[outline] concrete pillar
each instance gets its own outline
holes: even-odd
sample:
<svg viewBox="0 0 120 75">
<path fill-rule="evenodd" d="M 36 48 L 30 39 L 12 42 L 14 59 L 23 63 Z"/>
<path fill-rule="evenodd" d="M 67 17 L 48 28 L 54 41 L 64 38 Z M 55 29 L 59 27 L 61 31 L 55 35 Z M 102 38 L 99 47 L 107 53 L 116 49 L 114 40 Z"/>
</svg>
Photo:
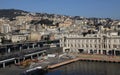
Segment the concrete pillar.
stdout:
<svg viewBox="0 0 120 75">
<path fill-rule="evenodd" d="M 27 49 L 29 49 L 29 46 L 27 46 Z"/>
<path fill-rule="evenodd" d="M 21 45 L 19 48 L 20 52 L 22 49 Z"/>
<path fill-rule="evenodd" d="M 5 68 L 5 61 L 3 64 L 3 68 Z"/>
<path fill-rule="evenodd" d="M 10 47 L 9 49 L 8 47 L 8 53 L 12 52 L 11 51 Z"/>
<path fill-rule="evenodd" d="M 114 56 L 116 56 L 116 50 L 114 50 Z"/>
<path fill-rule="evenodd" d="M 38 48 L 40 48 L 40 45 L 38 43 Z"/>
<path fill-rule="evenodd" d="M 32 44 L 32 45 L 34 49 L 34 44 Z"/>
<path fill-rule="evenodd" d="M 31 59 L 33 59 L 33 56 L 31 54 Z"/>
<path fill-rule="evenodd" d="M 37 54 L 37 59 L 39 56 L 39 54 Z"/>
<path fill-rule="evenodd" d="M 15 59 L 14 62 L 15 65 L 17 63 Z"/>
<path fill-rule="evenodd" d="M 23 57 L 23 60 L 25 60 L 25 57 Z"/>
</svg>

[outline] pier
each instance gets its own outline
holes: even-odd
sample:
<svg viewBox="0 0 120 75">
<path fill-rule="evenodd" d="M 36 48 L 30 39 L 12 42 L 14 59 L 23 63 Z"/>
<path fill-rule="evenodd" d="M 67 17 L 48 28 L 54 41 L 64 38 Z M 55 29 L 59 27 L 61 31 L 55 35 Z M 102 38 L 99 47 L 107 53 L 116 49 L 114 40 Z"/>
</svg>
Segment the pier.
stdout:
<svg viewBox="0 0 120 75">
<path fill-rule="evenodd" d="M 67 64 L 72 63 L 79 60 L 79 58 L 75 58 L 75 59 L 68 60 L 63 62 L 52 65 L 48 65 L 48 69 L 53 69 Z"/>
<path fill-rule="evenodd" d="M 113 56 L 107 55 L 109 56 L 105 55 L 98 55 L 84 54 L 80 54 L 79 56 L 78 54 L 79 60 L 84 61 L 88 61 L 101 62 L 114 63 L 120 63 L 120 56 Z"/>
<path fill-rule="evenodd" d="M 85 61 L 98 62 L 112 63 L 120 63 L 120 57 L 118 56 L 112 56 L 100 55 L 96 55 L 82 54 L 75 54 L 78 56 L 76 58 L 64 61 L 56 64 L 50 65 L 48 65 L 48 69 L 53 69 L 64 65 L 72 63 L 78 61 Z"/>
</svg>

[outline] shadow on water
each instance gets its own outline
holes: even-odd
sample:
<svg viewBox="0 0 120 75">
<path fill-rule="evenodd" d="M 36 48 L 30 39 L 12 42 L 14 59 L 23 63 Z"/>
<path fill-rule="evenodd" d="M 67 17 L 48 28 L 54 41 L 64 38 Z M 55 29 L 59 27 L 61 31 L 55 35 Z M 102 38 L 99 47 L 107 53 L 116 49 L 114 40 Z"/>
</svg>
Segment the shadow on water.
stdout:
<svg viewBox="0 0 120 75">
<path fill-rule="evenodd" d="M 75 62 L 64 66 L 62 66 L 53 70 L 51 70 L 46 73 L 47 72 L 43 73 L 45 72 L 36 71 L 31 74 L 23 74 L 26 75 L 120 75 L 120 67 L 119 69 L 120 65 L 120 64 L 114 63 L 110 63 L 96 62 L 92 62 L 78 61 L 79 62 Z"/>
</svg>

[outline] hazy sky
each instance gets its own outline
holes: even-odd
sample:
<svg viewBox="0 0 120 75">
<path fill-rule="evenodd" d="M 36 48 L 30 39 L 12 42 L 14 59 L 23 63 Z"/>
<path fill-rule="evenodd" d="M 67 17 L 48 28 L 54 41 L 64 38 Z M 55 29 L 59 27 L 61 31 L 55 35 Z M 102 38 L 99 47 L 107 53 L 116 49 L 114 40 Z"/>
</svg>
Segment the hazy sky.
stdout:
<svg viewBox="0 0 120 75">
<path fill-rule="evenodd" d="M 0 9 L 7 9 L 11 8 L 16 9 L 20 9 L 33 12 L 39 12 L 52 13 L 57 14 L 72 15 L 88 17 L 104 17 L 119 18 L 120 20 L 120 0 L 0 0 Z"/>
</svg>

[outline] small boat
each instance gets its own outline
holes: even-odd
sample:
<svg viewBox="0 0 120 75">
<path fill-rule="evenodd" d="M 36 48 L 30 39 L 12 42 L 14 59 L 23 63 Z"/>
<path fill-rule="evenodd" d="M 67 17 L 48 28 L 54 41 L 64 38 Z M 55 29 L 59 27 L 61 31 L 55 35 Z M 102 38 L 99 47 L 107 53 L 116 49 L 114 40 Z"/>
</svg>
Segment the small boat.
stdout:
<svg viewBox="0 0 120 75">
<path fill-rule="evenodd" d="M 43 67 L 39 66 L 38 67 L 32 68 L 27 70 L 20 74 L 21 75 L 44 75 L 46 72 L 47 71 L 41 68 Z"/>
</svg>

